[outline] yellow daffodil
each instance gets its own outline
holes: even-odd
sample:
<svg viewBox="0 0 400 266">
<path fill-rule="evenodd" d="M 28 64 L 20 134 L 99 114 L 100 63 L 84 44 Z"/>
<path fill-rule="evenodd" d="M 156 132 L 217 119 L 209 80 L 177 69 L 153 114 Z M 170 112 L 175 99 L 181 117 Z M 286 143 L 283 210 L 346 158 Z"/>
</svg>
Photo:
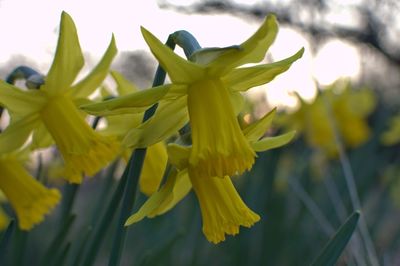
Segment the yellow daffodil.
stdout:
<svg viewBox="0 0 400 266">
<path fill-rule="evenodd" d="M 60 192 L 56 189 L 48 189 L 30 175 L 19 160 L 14 153 L 0 155 L 0 188 L 3 192 L 15 211 L 18 218 L 19 227 L 23 230 L 29 230 L 36 224 L 40 223 L 44 219 L 44 215 L 48 214 L 57 204 L 60 200 L 61 196 Z"/>
<path fill-rule="evenodd" d="M 317 95 L 316 99 L 311 103 L 307 103 L 301 100 L 301 105 L 295 113 L 288 115 L 281 120 L 282 124 L 292 129 L 295 129 L 303 133 L 306 140 L 309 145 L 322 151 L 329 157 L 333 157 L 337 156 L 338 151 L 335 139 L 334 125 L 342 141 L 346 147 L 353 148 L 357 147 L 367 141 L 370 135 L 370 130 L 366 118 L 373 110 L 375 106 L 375 99 L 371 90 L 365 89 L 353 90 L 348 81 L 338 81 Z"/>
<path fill-rule="evenodd" d="M 63 12 L 61 18 L 59 38 L 54 60 L 46 77 L 44 83 L 39 90 L 23 90 L 4 82 L 0 80 L 0 103 L 10 111 L 12 118 L 11 123 L 0 136 L 0 152 L 4 153 L 18 148 L 25 142 L 33 131 L 32 142 L 33 147 L 46 147 L 55 142 L 65 162 L 65 175 L 70 182 L 81 183 L 83 174 L 92 176 L 113 159 L 119 153 L 119 145 L 115 139 L 98 134 L 87 124 L 77 106 L 86 101 L 88 96 L 102 83 L 107 74 L 111 62 L 117 51 L 113 37 L 108 48 L 100 62 L 89 75 L 77 83 L 73 84 L 78 74 L 84 65 L 84 61 L 75 26 L 73 21 L 67 13 Z"/>
<path fill-rule="evenodd" d="M 229 176 L 220 177 L 194 174 L 187 169 L 190 167 L 190 157 L 192 146 L 185 147 L 174 144 L 169 144 L 168 149 L 170 163 L 178 169 L 174 170 L 160 190 L 151 196 L 138 211 L 127 220 L 126 225 L 130 225 L 139 221 L 146 217 L 153 217 L 164 213 L 174 206 L 193 188 L 199 202 L 201 210 L 203 222 L 203 232 L 208 240 L 216 244 L 225 240 L 225 234 L 232 235 L 239 234 L 239 226 L 250 227 L 261 218 L 249 208 L 245 204 L 233 185 Z M 261 139 L 266 129 L 270 124 L 275 113 L 275 109 L 258 121 L 245 128 L 242 133 L 253 150 L 258 151 L 263 151 L 284 145 L 290 141 L 294 136 L 294 132 L 275 137 L 265 137 Z"/>
<path fill-rule="evenodd" d="M 145 147 L 163 139 L 181 128 L 189 118 L 192 132 L 192 146 L 190 152 L 188 169 L 191 175 L 204 176 L 217 176 L 221 177 L 238 174 L 252 167 L 255 157 L 254 151 L 242 132 L 236 117 L 233 101 L 240 93 L 252 87 L 267 83 L 279 74 L 287 70 L 293 62 L 302 56 L 303 49 L 287 59 L 271 64 L 264 64 L 251 67 L 238 67 L 248 63 L 255 63 L 263 60 L 268 49 L 276 37 L 278 27 L 275 16 L 269 15 L 257 32 L 241 45 L 224 48 L 218 48 L 200 49 L 193 54 L 189 62 L 176 54 L 148 31 L 142 27 L 142 33 L 151 50 L 170 77 L 172 84 L 151 89 L 136 95 L 130 95 L 103 103 L 82 107 L 93 114 L 105 114 L 127 112 L 138 112 L 143 106 L 143 101 L 138 104 L 140 99 L 148 99 L 150 104 L 162 98 L 159 108 L 153 118 L 138 128 L 131 130 L 124 140 L 127 145 L 133 147 Z"/>
<path fill-rule="evenodd" d="M 168 159 L 167 151 L 165 143 L 162 141 L 148 147 L 141 174 L 139 181 L 141 191 L 148 196 L 157 191 L 161 182 Z M 100 131 L 105 135 L 116 136 L 120 142 L 130 130 L 137 127 L 142 123 L 143 113 L 123 114 L 107 116 L 107 127 Z M 130 82 L 119 73 L 112 70 L 111 74 L 117 85 L 117 93 L 122 96 L 139 90 L 135 85 Z M 128 160 L 132 150 L 131 148 L 125 148 L 123 152 L 125 160 Z"/>
<path fill-rule="evenodd" d="M 399 115 L 392 117 L 389 122 L 389 129 L 382 134 L 381 136 L 381 140 L 382 144 L 387 146 L 394 145 L 400 142 L 400 115 Z"/>
</svg>

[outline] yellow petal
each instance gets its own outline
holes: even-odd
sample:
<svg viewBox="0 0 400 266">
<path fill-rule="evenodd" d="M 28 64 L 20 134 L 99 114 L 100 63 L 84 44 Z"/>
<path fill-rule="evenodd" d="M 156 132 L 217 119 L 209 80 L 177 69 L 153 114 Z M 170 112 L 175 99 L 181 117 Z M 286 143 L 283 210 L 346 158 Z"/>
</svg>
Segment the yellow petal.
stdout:
<svg viewBox="0 0 400 266">
<path fill-rule="evenodd" d="M 54 60 L 46 78 L 42 89 L 53 95 L 64 92 L 70 87 L 84 64 L 84 60 L 80 46 L 75 25 L 71 17 L 67 13 L 63 11 L 61 16 L 61 20 L 59 34 L 58 42 L 55 55 Z"/>
<path fill-rule="evenodd" d="M 0 79 L 0 104 L 6 107 L 10 112 L 15 113 L 22 115 L 26 115 L 27 114 L 37 112 L 45 104 L 46 100 L 45 96 L 43 92 L 39 90 L 30 90 L 24 91 L 17 87 L 7 83 Z"/>
<path fill-rule="evenodd" d="M 188 167 L 189 162 L 188 162 L 190 154 L 190 148 L 171 143 L 167 147 L 169 162 L 180 170 L 184 169 Z"/>
<path fill-rule="evenodd" d="M 176 54 L 168 47 L 159 41 L 156 37 L 143 27 L 141 27 L 142 34 L 144 38 L 151 50 L 154 55 L 158 60 L 160 64 L 163 68 L 168 74 L 171 80 L 175 83 L 189 83 L 194 80 L 198 79 L 205 74 L 204 68 L 182 58 Z"/>
<path fill-rule="evenodd" d="M 222 78 L 229 88 L 235 91 L 244 91 L 249 89 L 253 87 L 262 85 L 271 81 L 278 75 L 284 72 L 289 69 L 293 62 L 299 59 L 303 55 L 304 49 L 304 47 L 292 56 L 281 61 L 275 62 L 270 64 L 266 64 L 249 67 L 235 69 L 230 72 Z"/>
<path fill-rule="evenodd" d="M 115 71 L 112 71 L 110 72 L 115 81 L 117 85 L 117 87 L 118 95 L 122 95 L 121 96 L 125 95 L 139 91 L 139 88 L 134 85 L 133 83 L 128 80 L 120 73 Z"/>
<path fill-rule="evenodd" d="M 113 35 L 111 41 L 106 51 L 101 60 L 93 70 L 83 79 L 78 83 L 72 87 L 72 94 L 74 98 L 86 98 L 94 92 L 103 82 L 109 71 L 109 69 L 113 59 L 117 53 L 117 50 L 114 37 Z"/>
<path fill-rule="evenodd" d="M 255 63 L 259 62 L 264 59 L 266 53 L 268 49 L 275 39 L 278 31 L 278 26 L 275 15 L 268 15 L 261 26 L 250 38 L 240 45 L 240 49 L 230 49 L 221 55 L 209 65 L 212 69 L 211 73 L 218 73 L 218 75 L 225 73 L 238 66 L 248 63 Z"/>
<path fill-rule="evenodd" d="M 160 102 L 155 114 L 149 120 L 142 124 L 137 128 L 132 129 L 126 136 L 123 141 L 123 145 L 126 147 L 135 148 L 143 148 L 166 139 L 177 133 L 188 121 L 188 117 L 186 105 L 186 96 L 173 100 L 168 100 Z"/>
<path fill-rule="evenodd" d="M 125 223 L 125 226 L 127 226 L 140 221 L 141 220 L 146 217 L 149 217 L 165 200 L 169 199 L 175 185 L 177 179 L 178 173 L 177 171 L 173 170 L 171 174 L 168 177 L 166 183 L 162 186 L 160 190 L 153 194 L 143 205 L 136 213 L 129 217 Z"/>
<path fill-rule="evenodd" d="M 31 144 L 30 146 L 32 150 L 49 147 L 50 146 L 55 143 L 52 137 L 43 123 L 38 124 L 33 131 Z"/>
<path fill-rule="evenodd" d="M 97 103 L 85 105 L 80 106 L 81 109 L 90 114 L 99 116 L 110 115 L 122 114 L 127 113 L 139 113 L 144 111 L 163 97 L 168 91 L 172 85 L 164 85 L 136 92 L 116 98 Z"/>
<path fill-rule="evenodd" d="M 190 191 L 192 187 L 192 185 L 189 178 L 188 174 L 189 173 L 185 170 L 178 172 L 178 175 L 174 185 L 172 191 L 165 200 L 161 202 L 158 207 L 151 212 L 148 216 L 150 218 L 160 215 L 164 214 L 170 210 L 186 196 Z"/>
<path fill-rule="evenodd" d="M 288 143 L 293 139 L 296 133 L 296 131 L 292 131 L 278 136 L 272 137 L 266 137 L 258 141 L 251 143 L 252 148 L 257 152 L 259 152 L 268 150 L 280 147 L 287 144 Z"/>
<path fill-rule="evenodd" d="M 140 190 L 145 194 L 149 196 L 156 192 L 158 189 L 162 180 L 163 175 L 167 165 L 168 159 L 167 150 L 165 144 L 162 142 L 160 142 L 155 144 L 148 147 L 147 149 L 145 158 L 139 181 L 140 186 Z"/>
<path fill-rule="evenodd" d="M 0 154 L 8 153 L 16 150 L 22 147 L 23 144 L 25 143 L 33 129 L 40 123 L 38 114 L 33 114 L 35 115 L 30 115 L 10 124 L 0 135 Z"/>
<path fill-rule="evenodd" d="M 250 142 L 259 140 L 265 133 L 271 124 L 276 112 L 276 108 L 274 108 L 260 119 L 243 129 L 243 133 Z"/>
</svg>

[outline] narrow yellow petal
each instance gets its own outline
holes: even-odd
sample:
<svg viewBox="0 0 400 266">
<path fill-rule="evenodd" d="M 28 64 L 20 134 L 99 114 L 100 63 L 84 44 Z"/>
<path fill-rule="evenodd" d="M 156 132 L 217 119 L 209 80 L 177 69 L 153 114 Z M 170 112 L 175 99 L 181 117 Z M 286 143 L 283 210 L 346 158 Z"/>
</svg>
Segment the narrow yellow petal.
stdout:
<svg viewBox="0 0 400 266">
<path fill-rule="evenodd" d="M 167 212 L 171 209 L 185 197 L 190 191 L 192 186 L 187 171 L 183 171 L 177 172 L 174 170 L 168 177 L 166 182 L 160 189 L 160 190 L 151 195 L 138 211 L 128 218 L 125 224 L 127 226 L 140 221 L 145 218 L 152 218 L 156 216 L 161 215 Z"/>
<path fill-rule="evenodd" d="M 174 100 L 169 100 L 161 101 L 153 117 L 138 127 L 131 130 L 126 136 L 123 141 L 123 146 L 133 148 L 143 148 L 166 139 L 177 133 L 188 121 L 188 117 L 186 105 L 186 97 L 181 97 Z"/>
<path fill-rule="evenodd" d="M 85 105 L 80 106 L 81 109 L 90 114 L 103 116 L 104 115 L 112 115 L 128 113 L 139 113 L 144 111 L 163 97 L 168 91 L 172 85 L 164 85 L 136 92 L 101 102 Z"/>
<path fill-rule="evenodd" d="M 131 82 L 127 79 L 120 73 L 115 71 L 112 71 L 110 72 L 117 85 L 117 89 L 118 95 L 122 96 L 125 95 L 139 91 L 139 88 L 137 87 Z"/>
<path fill-rule="evenodd" d="M 0 79 L 0 104 L 8 109 L 12 113 L 24 115 L 31 113 L 37 112 L 45 103 L 45 97 L 43 92 L 39 90 L 32 90 L 24 91 L 17 87 L 7 83 Z"/>
<path fill-rule="evenodd" d="M 148 217 L 151 218 L 165 213 L 172 209 L 174 207 L 191 191 L 192 187 L 192 186 L 187 170 L 181 170 L 183 171 L 179 171 L 175 183 L 171 192 L 167 198 L 159 204 L 159 206 L 150 213 Z"/>
<path fill-rule="evenodd" d="M 171 80 L 175 83 L 188 83 L 194 80 L 198 79 L 205 74 L 204 68 L 182 58 L 176 54 L 168 47 L 159 41 L 156 37 L 143 27 L 141 27 L 142 34 L 144 38 L 151 50 L 154 55 L 158 60 L 160 64 L 163 68 L 168 74 Z"/>
<path fill-rule="evenodd" d="M 257 66 L 241 68 L 234 69 L 221 79 L 227 84 L 227 85 L 231 90 L 236 91 L 245 91 L 253 87 L 259 86 L 267 83 L 273 80 L 277 76 L 282 73 L 288 70 L 293 63 L 297 60 L 302 57 L 305 48 L 301 48 L 297 53 L 292 56 L 281 61 L 276 62 L 269 64 L 257 65 Z"/>
<path fill-rule="evenodd" d="M 247 63 L 255 63 L 259 62 L 264 59 L 266 53 L 270 46 L 274 41 L 278 31 L 278 26 L 275 15 L 268 15 L 261 26 L 250 38 L 240 45 L 240 49 L 229 49 L 210 64 L 209 67 L 212 69 L 210 73 L 218 73 L 218 75 L 225 73 L 238 66 L 243 65 Z"/>
<path fill-rule="evenodd" d="M 34 128 L 32 136 L 32 139 L 30 147 L 32 150 L 49 147 L 50 146 L 55 143 L 52 137 L 46 127 L 43 123 L 40 123 Z"/>
<path fill-rule="evenodd" d="M 257 152 L 265 151 L 268 150 L 280 147 L 287 144 L 288 143 L 293 139 L 296 134 L 296 131 L 292 131 L 278 136 L 272 137 L 266 137 L 258 141 L 254 142 L 251 143 L 252 148 Z"/>
<path fill-rule="evenodd" d="M 34 128 L 40 123 L 38 114 L 29 115 L 17 121 L 10 124 L 0 135 L 0 154 L 7 153 L 14 151 L 22 147 L 22 146 L 27 140 Z"/>
<path fill-rule="evenodd" d="M 68 89 L 75 79 L 84 64 L 84 60 L 80 46 L 75 25 L 71 17 L 67 13 L 63 11 L 61 17 L 58 42 L 54 59 L 46 78 L 42 89 L 49 93 L 51 95 L 64 92 Z"/>
<path fill-rule="evenodd" d="M 86 98 L 94 92 L 103 82 L 109 71 L 110 66 L 117 52 L 114 36 L 112 36 L 111 41 L 106 51 L 101 60 L 93 70 L 83 79 L 78 83 L 72 87 L 72 96 L 75 98 Z"/>
<path fill-rule="evenodd" d="M 126 222 L 125 221 L 125 226 L 127 226 L 140 221 L 146 217 L 150 217 L 148 216 L 161 205 L 163 201 L 167 199 L 172 192 L 174 186 L 176 181 L 177 175 L 177 171 L 173 171 L 168 177 L 166 183 L 162 186 L 160 190 L 153 194 L 149 198 L 137 212 L 128 218 Z"/>
<path fill-rule="evenodd" d="M 166 146 L 164 142 L 160 142 L 155 144 L 148 147 L 142 169 L 139 181 L 140 186 L 140 190 L 145 194 L 149 196 L 157 191 L 161 183 L 167 164 L 168 160 L 168 156 Z"/>
<path fill-rule="evenodd" d="M 274 117 L 276 113 L 276 108 L 274 108 L 260 119 L 243 129 L 243 133 L 246 137 L 247 140 L 251 142 L 259 140 L 265 133 L 268 129 L 271 124 Z"/>
<path fill-rule="evenodd" d="M 190 148 L 179 145 L 172 143 L 167 146 L 167 149 L 169 161 L 169 162 L 178 169 L 181 170 L 187 168 L 188 168 L 189 164 Z"/>
</svg>

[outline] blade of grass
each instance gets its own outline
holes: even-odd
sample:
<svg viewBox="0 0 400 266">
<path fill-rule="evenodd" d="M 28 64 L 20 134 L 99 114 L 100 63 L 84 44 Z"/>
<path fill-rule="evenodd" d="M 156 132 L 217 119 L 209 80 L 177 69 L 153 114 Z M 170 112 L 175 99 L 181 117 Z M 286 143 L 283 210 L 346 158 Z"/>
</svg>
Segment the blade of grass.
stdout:
<svg viewBox="0 0 400 266">
<path fill-rule="evenodd" d="M 68 233 L 76 217 L 76 215 L 70 215 L 64 222 L 58 233 L 50 244 L 45 254 L 42 259 L 42 263 L 39 265 L 49 265 L 53 261 L 54 257 L 58 250 L 62 245 L 63 241 Z"/>
<path fill-rule="evenodd" d="M 331 240 L 329 241 L 320 254 L 316 259 L 311 265 L 314 266 L 327 266 L 334 265 L 342 253 L 354 232 L 356 228 L 360 215 L 360 211 L 355 211 L 348 219 L 339 229 L 335 234 Z"/>
<path fill-rule="evenodd" d="M 5 259 L 6 261 L 6 255 L 8 254 L 7 250 L 9 249 L 11 238 L 14 231 L 15 225 L 15 221 L 13 220 L 11 220 L 6 230 L 3 234 L 0 244 L 0 265 L 6 265 Z"/>
</svg>

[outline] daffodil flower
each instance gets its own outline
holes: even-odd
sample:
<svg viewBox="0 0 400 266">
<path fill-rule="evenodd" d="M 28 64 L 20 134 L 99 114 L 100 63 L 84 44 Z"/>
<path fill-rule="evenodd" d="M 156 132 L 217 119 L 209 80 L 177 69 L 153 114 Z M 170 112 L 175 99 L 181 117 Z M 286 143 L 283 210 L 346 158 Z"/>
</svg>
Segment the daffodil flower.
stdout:
<svg viewBox="0 0 400 266">
<path fill-rule="evenodd" d="M 51 189 L 47 188 L 30 175 L 22 165 L 17 153 L 1 154 L 0 157 L 0 188 L 8 200 L 15 211 L 18 218 L 19 227 L 23 230 L 30 230 L 35 225 L 43 221 L 45 215 L 49 213 L 58 203 L 60 201 L 61 195 L 57 189 Z"/>
<path fill-rule="evenodd" d="M 201 210 L 203 222 L 203 232 L 208 240 L 216 244 L 225 240 L 225 234 L 232 235 L 239 234 L 239 226 L 250 227 L 255 223 L 260 220 L 259 216 L 249 208 L 245 204 L 236 190 L 229 176 L 222 177 L 193 175 L 188 169 L 190 166 L 190 156 L 192 147 L 186 147 L 173 144 L 169 144 L 168 149 L 170 163 L 176 167 L 160 190 L 152 195 L 137 212 L 128 218 L 125 225 L 130 225 L 139 221 L 146 217 L 150 218 L 165 213 L 173 207 L 181 200 L 185 197 L 192 188 L 196 194 Z M 290 141 L 294 136 L 295 132 L 291 132 L 275 137 L 265 137 L 260 139 L 271 122 L 276 110 L 273 110 L 258 121 L 244 129 L 242 132 L 252 149 L 256 151 L 263 151 L 284 145 Z"/>
<path fill-rule="evenodd" d="M 268 49 L 276 37 L 278 27 L 275 16 L 271 15 L 265 19 L 262 25 L 253 36 L 239 46 L 233 46 L 225 48 L 200 49 L 192 55 L 191 61 L 187 61 L 176 54 L 148 31 L 142 27 L 142 35 L 162 67 L 166 70 L 171 80 L 172 84 L 151 89 L 136 95 L 128 95 L 119 99 L 84 107 L 83 109 L 93 114 L 106 114 L 126 112 L 138 112 L 142 106 L 135 104 L 140 99 L 147 99 L 151 104 L 161 99 L 160 105 L 154 117 L 139 127 L 133 130 L 125 137 L 124 144 L 133 147 L 145 147 L 173 134 L 183 126 L 190 119 L 193 146 L 190 150 L 188 171 L 193 175 L 222 177 L 239 174 L 252 167 L 256 154 L 242 132 L 236 117 L 233 101 L 236 95 L 252 87 L 264 84 L 272 80 L 276 76 L 289 68 L 291 64 L 302 56 L 303 49 L 287 59 L 270 64 L 265 64 L 248 67 L 238 67 L 248 63 L 255 63 L 263 60 Z"/>
<path fill-rule="evenodd" d="M 88 101 L 87 97 L 102 83 L 108 72 L 109 67 L 117 51 L 113 37 L 108 48 L 100 62 L 86 77 L 77 83 L 73 84 L 84 64 L 84 61 L 73 19 L 63 11 L 61 18 L 59 38 L 54 60 L 42 86 L 37 90 L 23 90 L 0 80 L 0 103 L 10 111 L 12 119 L 10 124 L 0 136 L 0 153 L 6 153 L 21 147 L 32 133 L 32 146 L 36 148 L 49 146 L 55 141 L 65 163 L 65 175 L 70 182 L 81 183 L 83 174 L 92 176 L 114 158 L 119 153 L 119 145 L 115 139 L 103 136 L 95 132 L 86 122 L 83 115 L 77 106 Z"/>
<path fill-rule="evenodd" d="M 335 125 L 338 132 L 346 147 L 354 148 L 359 146 L 367 141 L 370 135 L 370 129 L 366 120 L 367 116 L 375 109 L 376 101 L 372 91 L 365 88 L 356 90 L 351 88 L 349 81 L 338 81 L 318 94 L 315 100 L 311 103 L 304 102 L 300 99 L 301 105 L 297 112 L 289 115 L 280 121 L 288 127 L 303 132 L 306 140 L 309 145 L 322 151 L 329 157 L 334 158 L 339 154 L 335 140 L 335 130 L 333 126 Z"/>
</svg>

